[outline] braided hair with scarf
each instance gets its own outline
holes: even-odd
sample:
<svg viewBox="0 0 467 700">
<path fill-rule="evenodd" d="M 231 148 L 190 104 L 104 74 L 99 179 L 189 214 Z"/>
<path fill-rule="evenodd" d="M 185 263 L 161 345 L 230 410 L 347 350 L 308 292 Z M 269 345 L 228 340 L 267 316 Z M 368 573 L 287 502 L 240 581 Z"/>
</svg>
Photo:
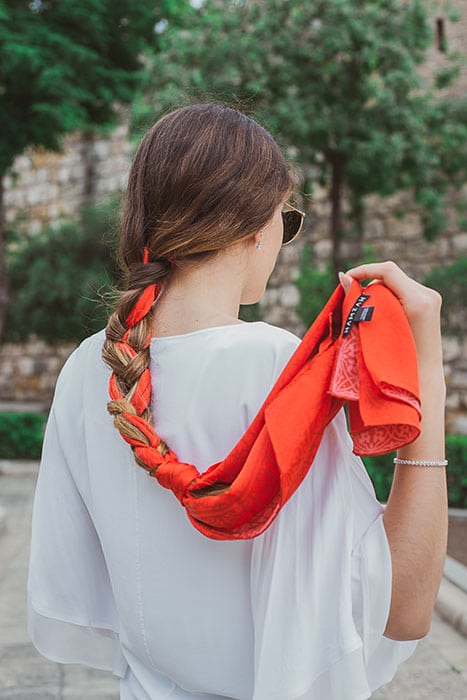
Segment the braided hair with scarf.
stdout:
<svg viewBox="0 0 467 700">
<path fill-rule="evenodd" d="M 108 409 L 121 436 L 131 447 L 136 462 L 163 485 L 175 492 L 186 486 L 187 476 L 199 474 L 194 466 L 181 463 L 151 423 L 151 379 L 149 367 L 149 348 L 157 305 L 156 300 L 174 267 L 201 262 L 232 244 L 253 237 L 271 218 L 276 208 L 293 186 L 293 174 L 281 151 L 268 132 L 240 111 L 220 105 L 202 104 L 179 109 L 164 116 L 145 135 L 136 153 L 130 172 L 120 232 L 120 260 L 127 279 L 127 288 L 121 293 L 116 309 L 108 321 L 102 357 L 112 371 L 109 387 L 110 399 Z"/>
</svg>

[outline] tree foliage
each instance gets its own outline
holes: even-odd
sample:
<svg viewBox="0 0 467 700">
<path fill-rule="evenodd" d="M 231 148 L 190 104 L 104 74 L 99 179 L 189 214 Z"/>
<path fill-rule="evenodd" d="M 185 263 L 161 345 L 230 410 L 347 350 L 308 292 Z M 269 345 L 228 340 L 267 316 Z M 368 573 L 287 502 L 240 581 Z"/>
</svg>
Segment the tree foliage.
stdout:
<svg viewBox="0 0 467 700">
<path fill-rule="evenodd" d="M 294 155 L 312 179 L 304 188 L 312 190 L 313 181 L 329 187 L 334 269 L 342 266 L 340 244 L 345 232 L 342 208 L 344 192 L 349 196 L 353 229 L 362 232 L 364 216 L 364 197 L 369 194 L 390 195 L 400 189 L 412 188 L 424 214 L 425 231 L 430 238 L 438 233 L 444 222 L 444 196 L 448 185 L 466 177 L 467 103 L 443 101 L 436 95 L 439 84 L 444 87 L 457 76 L 454 63 L 428 85 L 423 83 L 418 67 L 434 37 L 423 0 L 238 0 L 226 2 L 206 0 L 198 11 L 193 11 L 182 28 L 170 29 L 163 38 L 163 51 L 154 58 L 147 70 L 147 93 L 138 107 L 139 119 L 187 98 L 220 99 L 239 104 L 265 124 Z M 157 75 L 157 91 L 149 88 Z"/>
<path fill-rule="evenodd" d="M 104 327 L 108 316 L 108 304 L 118 282 L 118 269 L 110 251 L 116 247 L 117 202 L 112 201 L 109 205 L 86 210 L 79 222 L 65 224 L 55 229 L 48 227 L 35 234 L 21 237 L 11 248 L 8 258 L 8 266 L 13 294 L 6 321 L 5 341 L 21 341 L 33 334 L 51 343 L 63 340 L 80 341 L 88 335 Z"/>
<path fill-rule="evenodd" d="M 107 124 L 113 121 L 115 104 L 131 103 L 139 78 L 143 51 L 150 45 L 154 47 L 154 25 L 162 16 L 173 14 L 186 3 L 182 0 L 138 0 L 79 0 L 0 0 L 0 173 L 6 172 L 15 157 L 30 145 L 41 145 L 48 149 L 59 149 L 61 135 L 90 125 Z"/>
<path fill-rule="evenodd" d="M 424 284 L 438 290 L 441 294 L 443 298 L 443 311 L 441 319 L 443 332 L 448 335 L 452 335 L 461 337 L 465 337 L 467 333 L 467 315 L 466 310 L 467 288 L 467 256 L 460 256 L 453 264 L 439 267 L 434 267 L 424 281 Z"/>
<path fill-rule="evenodd" d="M 60 150 L 60 138 L 65 134 L 79 129 L 110 125 L 115 119 L 115 106 L 130 103 L 138 85 L 144 50 L 150 45 L 156 47 L 155 25 L 164 17 L 176 18 L 188 4 L 188 0 L 79 0 L 0 0 L 0 339 L 2 334 L 9 297 L 5 258 L 3 200 L 3 177 L 19 154 L 28 146 L 42 146 L 47 149 Z"/>
</svg>

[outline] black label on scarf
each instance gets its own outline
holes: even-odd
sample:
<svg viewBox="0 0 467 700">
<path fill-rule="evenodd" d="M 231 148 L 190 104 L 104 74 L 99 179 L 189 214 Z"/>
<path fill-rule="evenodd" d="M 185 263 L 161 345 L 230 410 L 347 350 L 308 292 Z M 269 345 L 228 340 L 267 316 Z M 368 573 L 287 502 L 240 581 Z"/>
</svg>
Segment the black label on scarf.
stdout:
<svg viewBox="0 0 467 700">
<path fill-rule="evenodd" d="M 374 307 L 372 306 L 368 306 L 366 307 L 362 307 L 357 310 L 353 320 L 355 322 L 370 321 L 373 315 Z"/>
<path fill-rule="evenodd" d="M 361 308 L 365 301 L 370 298 L 370 295 L 362 294 L 358 298 L 350 311 L 344 326 L 343 337 L 346 337 L 350 333 L 353 323 L 361 321 L 370 321 L 372 316 L 374 307 L 367 307 Z"/>
</svg>

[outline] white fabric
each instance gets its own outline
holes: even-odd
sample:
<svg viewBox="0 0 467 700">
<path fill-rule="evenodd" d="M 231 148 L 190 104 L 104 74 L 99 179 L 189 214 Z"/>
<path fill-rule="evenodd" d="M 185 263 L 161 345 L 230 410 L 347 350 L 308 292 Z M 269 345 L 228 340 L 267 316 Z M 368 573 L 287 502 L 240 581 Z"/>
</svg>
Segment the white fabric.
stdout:
<svg viewBox="0 0 467 700">
<path fill-rule="evenodd" d="M 384 637 L 391 592 L 391 559 L 382 520 L 383 506 L 377 502 L 368 476 L 360 460 L 352 455 L 343 412 L 328 426 L 313 466 L 302 485 L 264 535 L 249 541 L 212 541 L 192 528 L 178 500 L 135 464 L 130 450 L 114 428 L 106 409 L 109 370 L 100 357 L 103 332 L 87 339 L 69 359 L 60 376 L 47 429 L 34 503 L 28 589 L 29 631 L 33 643 L 44 656 L 63 663 L 74 662 L 111 671 L 119 677 L 122 700 L 172 699 L 187 700 L 360 700 L 391 679 L 399 663 L 413 652 L 416 642 L 396 642 Z M 204 329 L 187 335 L 152 340 L 151 348 L 154 422 L 158 431 L 182 460 L 194 463 L 201 471 L 225 456 L 244 432 L 300 340 L 294 335 L 262 322 Z"/>
</svg>

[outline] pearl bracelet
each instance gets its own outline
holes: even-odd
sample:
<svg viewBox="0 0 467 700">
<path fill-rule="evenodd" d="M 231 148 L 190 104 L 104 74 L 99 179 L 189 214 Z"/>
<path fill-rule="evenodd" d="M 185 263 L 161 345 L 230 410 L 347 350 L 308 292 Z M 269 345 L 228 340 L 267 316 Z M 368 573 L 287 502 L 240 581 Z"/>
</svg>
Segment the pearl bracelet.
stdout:
<svg viewBox="0 0 467 700">
<path fill-rule="evenodd" d="M 394 464 L 408 465 L 413 466 L 440 467 L 446 467 L 448 464 L 448 459 L 436 461 L 426 460 L 421 460 L 401 459 L 397 457 L 393 459 Z"/>
</svg>

